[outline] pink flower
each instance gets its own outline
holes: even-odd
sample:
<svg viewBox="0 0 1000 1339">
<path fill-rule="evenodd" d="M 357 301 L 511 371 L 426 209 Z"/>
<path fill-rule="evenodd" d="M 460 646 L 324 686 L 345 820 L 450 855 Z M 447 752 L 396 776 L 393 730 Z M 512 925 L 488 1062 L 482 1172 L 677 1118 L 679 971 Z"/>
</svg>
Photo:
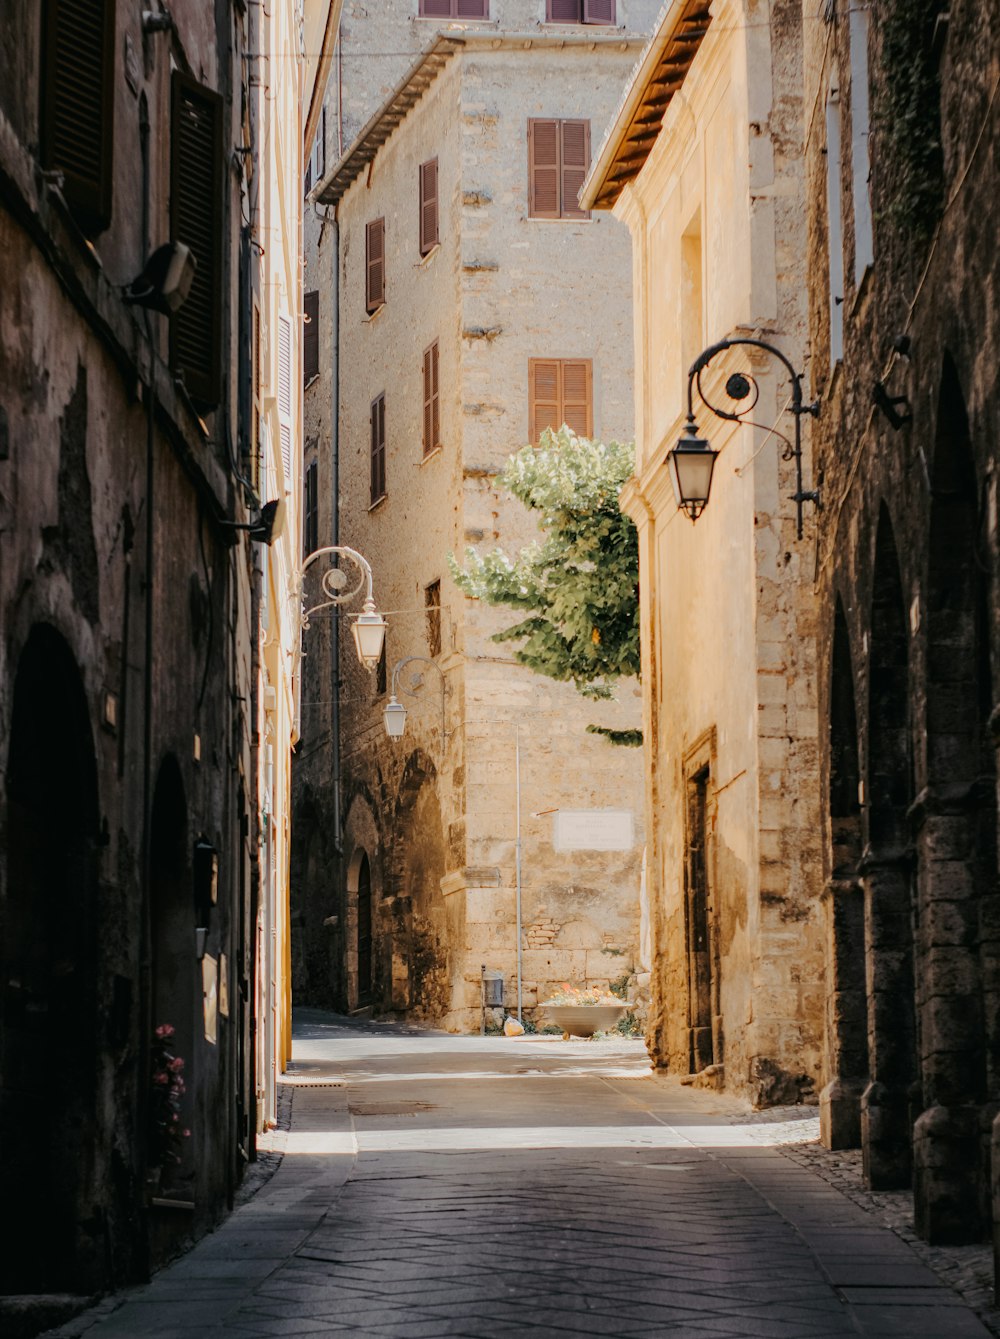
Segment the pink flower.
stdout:
<svg viewBox="0 0 1000 1339">
<path fill-rule="evenodd" d="M 153 1079 L 154 1083 L 160 1086 L 166 1086 L 168 1082 L 168 1076 L 164 1071 L 160 1071 L 154 1074 Z"/>
<path fill-rule="evenodd" d="M 188 1138 L 190 1137 L 191 1133 L 190 1129 L 186 1128 L 183 1131 L 183 1137 Z"/>
<path fill-rule="evenodd" d="M 175 1073 L 179 1073 L 184 1067 L 184 1060 L 180 1057 L 173 1057 L 167 1061 L 167 1066 L 169 1070 Z"/>
<path fill-rule="evenodd" d="M 157 1039 L 164 1040 L 171 1038 L 175 1035 L 175 1028 L 169 1024 L 161 1024 L 155 1030 L 155 1035 Z"/>
</svg>

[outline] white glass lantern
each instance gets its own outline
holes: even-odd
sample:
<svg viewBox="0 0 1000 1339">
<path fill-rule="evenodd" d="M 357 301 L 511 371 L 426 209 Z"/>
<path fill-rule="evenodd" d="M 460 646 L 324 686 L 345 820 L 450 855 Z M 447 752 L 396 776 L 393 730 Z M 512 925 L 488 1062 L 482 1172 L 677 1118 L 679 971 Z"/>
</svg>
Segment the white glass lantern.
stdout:
<svg viewBox="0 0 1000 1339">
<path fill-rule="evenodd" d="M 383 717 L 387 736 L 392 739 L 400 739 L 404 733 L 407 713 L 405 708 L 393 694 L 383 710 Z"/>
<path fill-rule="evenodd" d="M 666 459 L 678 507 L 685 511 L 694 523 L 708 504 L 714 467 L 719 452 L 711 449 L 708 441 L 697 436 L 697 425 L 690 418 L 675 448 L 669 452 Z"/>
<path fill-rule="evenodd" d="M 368 670 L 373 671 L 377 666 L 381 657 L 385 637 L 386 621 L 382 615 L 377 612 L 373 601 L 369 598 L 365 602 L 363 610 L 354 623 L 352 631 L 359 660 Z"/>
</svg>

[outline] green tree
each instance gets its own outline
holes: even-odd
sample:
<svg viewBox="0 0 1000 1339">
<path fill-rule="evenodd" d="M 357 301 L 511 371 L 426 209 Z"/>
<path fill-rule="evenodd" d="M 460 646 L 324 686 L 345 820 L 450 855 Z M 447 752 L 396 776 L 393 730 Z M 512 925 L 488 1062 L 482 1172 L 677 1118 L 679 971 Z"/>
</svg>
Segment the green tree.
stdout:
<svg viewBox="0 0 1000 1339">
<path fill-rule="evenodd" d="M 537 515 L 543 538 L 511 557 L 499 548 L 485 554 L 468 548 L 464 570 L 450 554 L 451 573 L 462 591 L 491 605 L 512 607 L 522 617 L 493 637 L 496 642 L 517 642 L 515 660 L 555 680 L 571 681 L 583 695 L 597 699 L 611 699 L 618 678 L 639 675 L 638 548 L 635 524 L 619 510 L 618 496 L 634 467 L 634 444 L 591 441 L 563 429 L 543 432 L 539 447 L 526 446 L 513 455 L 495 481 Z M 587 727 L 619 744 L 641 744 L 641 732 Z"/>
</svg>

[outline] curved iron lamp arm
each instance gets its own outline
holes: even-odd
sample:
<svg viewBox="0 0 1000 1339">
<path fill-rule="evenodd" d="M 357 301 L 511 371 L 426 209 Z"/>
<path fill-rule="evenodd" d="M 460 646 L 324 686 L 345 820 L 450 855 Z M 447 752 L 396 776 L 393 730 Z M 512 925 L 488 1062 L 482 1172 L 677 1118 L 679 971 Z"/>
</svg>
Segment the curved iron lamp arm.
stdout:
<svg viewBox="0 0 1000 1339">
<path fill-rule="evenodd" d="M 803 483 L 801 432 L 801 419 L 804 414 L 819 416 L 819 401 L 803 404 L 802 379 L 782 350 L 765 341 L 749 337 L 725 338 L 702 351 L 691 366 L 688 375 L 688 429 L 693 437 L 697 435 L 694 413 L 694 392 L 696 385 L 700 401 L 719 419 L 735 422 L 749 422 L 745 417 L 755 406 L 759 397 L 759 388 L 752 374 L 734 373 L 727 379 L 726 388 L 732 400 L 739 401 L 753 395 L 750 405 L 736 413 L 714 405 L 705 394 L 700 375 L 719 354 L 733 347 L 746 346 L 760 349 L 774 356 L 788 372 L 792 386 L 792 400 L 789 408 L 794 417 L 794 442 L 790 443 L 776 429 L 772 430 L 786 442 L 785 459 L 794 459 L 796 467 L 796 491 L 791 496 L 797 507 L 797 539 L 803 538 L 803 506 L 807 501 L 821 507 L 820 489 L 804 490 Z"/>
<path fill-rule="evenodd" d="M 446 681 L 444 673 L 440 666 L 432 659 L 418 655 L 413 655 L 402 658 L 392 666 L 390 685 L 390 696 L 395 697 L 398 689 L 415 698 L 419 697 L 418 693 L 411 689 L 402 688 L 398 683 L 399 674 L 408 664 L 416 662 L 431 666 L 440 675 L 441 683 L 442 737 L 447 738 L 451 733 L 446 728 Z"/>
<path fill-rule="evenodd" d="M 345 557 L 356 565 L 361 573 L 361 579 L 349 590 L 337 589 L 333 574 L 343 572 L 339 567 L 330 567 L 320 580 L 326 600 L 302 612 L 302 628 L 307 628 L 312 614 L 347 603 L 356 596 L 364 584 L 366 591 L 362 612 L 375 613 L 373 593 L 373 576 L 371 567 L 367 559 L 357 551 L 346 546 L 326 546 L 313 551 L 299 567 L 299 584 L 302 591 L 306 572 L 316 560 L 326 555 Z"/>
</svg>

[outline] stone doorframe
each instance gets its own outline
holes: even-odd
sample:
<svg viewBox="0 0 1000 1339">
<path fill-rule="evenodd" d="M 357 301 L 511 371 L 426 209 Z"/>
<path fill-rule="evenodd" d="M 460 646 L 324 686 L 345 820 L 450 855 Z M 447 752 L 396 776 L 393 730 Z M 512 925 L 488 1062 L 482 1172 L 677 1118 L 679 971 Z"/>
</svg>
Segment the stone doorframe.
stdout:
<svg viewBox="0 0 1000 1339">
<path fill-rule="evenodd" d="M 717 772 L 716 751 L 716 732 L 714 726 L 701 735 L 686 752 L 683 759 L 685 852 L 684 865 L 684 907 L 685 959 L 688 1007 L 688 1066 L 692 1074 L 723 1063 L 724 1034 L 720 1000 L 720 970 L 717 916 L 715 904 L 715 844 L 716 802 L 713 783 Z"/>
</svg>

